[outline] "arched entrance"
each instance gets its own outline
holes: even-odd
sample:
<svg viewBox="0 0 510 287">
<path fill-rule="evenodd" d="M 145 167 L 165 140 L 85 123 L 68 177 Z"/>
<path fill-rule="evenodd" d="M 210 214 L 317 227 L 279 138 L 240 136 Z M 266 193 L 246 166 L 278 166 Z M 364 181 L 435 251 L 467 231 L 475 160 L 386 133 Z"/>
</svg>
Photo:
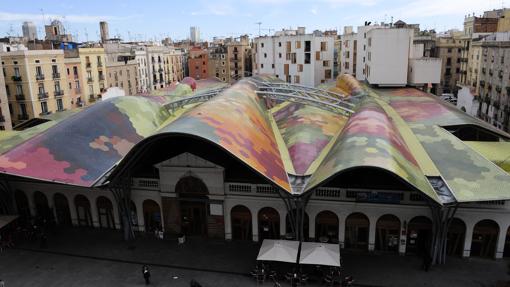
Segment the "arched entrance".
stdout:
<svg viewBox="0 0 510 287">
<path fill-rule="evenodd" d="M 471 256 L 485 257 L 489 258 L 493 258 L 495 255 L 496 248 L 499 232 L 500 232 L 498 224 L 495 221 L 486 219 L 478 222 L 474 227 L 473 232 L 472 242 L 471 249 Z"/>
<path fill-rule="evenodd" d="M 265 207 L 260 210 L 258 214 L 259 239 L 259 240 L 268 239 L 280 239 L 280 216 L 277 210 L 273 208 L 269 207 Z"/>
<path fill-rule="evenodd" d="M 97 198 L 96 202 L 98 213 L 99 224 L 100 228 L 114 229 L 115 227 L 113 213 L 113 206 L 111 201 L 107 198 L 103 196 L 101 196 Z"/>
<path fill-rule="evenodd" d="M 80 226 L 91 227 L 93 226 L 91 212 L 91 206 L 89 201 L 85 196 L 81 195 L 77 195 L 75 198 L 75 205 L 77 213 L 78 225 Z"/>
<path fill-rule="evenodd" d="M 506 257 L 510 257 L 510 226 L 507 230 L 505 242 L 504 252 L 503 256 Z"/>
<path fill-rule="evenodd" d="M 29 204 L 28 199 L 24 192 L 20 190 L 16 190 L 15 193 L 15 200 L 18 213 L 19 216 L 22 224 L 25 224 L 29 222 L 31 217 L 30 208 Z"/>
<path fill-rule="evenodd" d="M 457 218 L 453 218 L 451 222 L 448 230 L 447 239 L 447 255 L 452 255 L 462 257 L 463 253 L 465 236 L 466 230 L 466 225 L 462 220 Z"/>
<path fill-rule="evenodd" d="M 67 198 L 62 194 L 60 193 L 56 193 L 53 197 L 56 215 L 57 223 L 61 226 L 72 226 L 72 222 L 69 205 Z"/>
<path fill-rule="evenodd" d="M 345 233 L 345 248 L 364 250 L 368 250 L 368 242 L 369 224 L 369 220 L 367 216 L 361 213 L 352 213 L 346 218 Z"/>
<path fill-rule="evenodd" d="M 420 255 L 425 253 L 429 248 L 431 242 L 432 236 L 432 221 L 428 218 L 424 216 L 417 216 L 410 220 L 407 226 L 407 238 L 406 253 L 411 254 L 416 254 Z"/>
<path fill-rule="evenodd" d="M 394 215 L 390 214 L 386 214 L 379 218 L 376 224 L 376 228 L 375 249 L 381 251 L 385 251 L 394 252 L 398 253 L 399 241 L 401 225 L 399 218 Z"/>
<path fill-rule="evenodd" d="M 308 240 L 309 236 L 309 217 L 308 215 L 305 211 L 304 213 L 303 228 L 303 232 L 304 240 Z M 286 236 L 290 238 L 297 238 L 293 232 L 292 231 L 291 221 L 291 217 L 288 212 L 286 216 Z M 292 212 L 295 217 L 296 210 L 294 209 L 293 208 Z"/>
<path fill-rule="evenodd" d="M 250 210 L 246 207 L 242 205 L 238 205 L 233 207 L 231 211 L 232 239 L 237 240 L 252 240 L 252 218 Z"/>
<path fill-rule="evenodd" d="M 148 232 L 154 232 L 154 230 L 162 228 L 161 221 L 161 213 L 160 206 L 153 200 L 148 199 L 143 202 L 143 211 L 144 217 L 145 231 Z"/>
<path fill-rule="evenodd" d="M 180 210 L 182 226 L 182 230 L 184 234 L 189 235 L 207 236 L 208 234 L 207 216 L 208 212 L 208 190 L 205 184 L 198 178 L 191 176 L 187 176 L 180 179 L 176 185 L 175 190 L 179 197 Z"/>
<path fill-rule="evenodd" d="M 35 191 L 33 195 L 34 199 L 34 202 L 36 210 L 36 216 L 38 220 L 49 222 L 52 217 L 51 215 L 51 211 L 48 204 L 48 200 L 46 196 L 46 195 L 39 191 Z"/>
<path fill-rule="evenodd" d="M 339 220 L 336 214 L 330 211 L 322 211 L 317 214 L 315 221 L 315 238 L 317 241 L 337 243 L 338 242 Z"/>
</svg>

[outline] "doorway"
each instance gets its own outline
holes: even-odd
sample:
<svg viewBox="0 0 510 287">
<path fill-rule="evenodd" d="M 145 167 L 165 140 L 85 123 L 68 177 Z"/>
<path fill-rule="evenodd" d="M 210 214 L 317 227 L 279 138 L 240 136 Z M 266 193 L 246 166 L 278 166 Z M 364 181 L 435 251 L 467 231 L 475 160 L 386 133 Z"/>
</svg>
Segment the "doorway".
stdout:
<svg viewBox="0 0 510 287">
<path fill-rule="evenodd" d="M 179 180 L 176 186 L 176 192 L 179 197 L 180 212 L 181 220 L 181 229 L 184 234 L 188 236 L 200 236 L 207 237 L 208 233 L 208 190 L 203 181 L 196 177 L 192 176 L 186 176 Z"/>
</svg>

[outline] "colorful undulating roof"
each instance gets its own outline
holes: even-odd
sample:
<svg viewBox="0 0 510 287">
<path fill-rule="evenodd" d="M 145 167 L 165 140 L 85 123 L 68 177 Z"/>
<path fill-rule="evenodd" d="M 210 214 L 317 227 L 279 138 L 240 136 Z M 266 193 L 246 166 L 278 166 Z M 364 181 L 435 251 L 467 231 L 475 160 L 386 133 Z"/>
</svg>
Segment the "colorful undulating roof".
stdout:
<svg viewBox="0 0 510 287">
<path fill-rule="evenodd" d="M 505 167 L 507 158 L 503 156 L 509 145 L 498 144 L 500 152 L 497 156 L 483 151 L 491 148 L 482 144 L 465 143 L 441 127 L 455 125 L 475 125 L 492 131 L 504 140 L 509 139 L 506 134 L 441 102 L 435 97 L 418 90 L 407 88 L 399 89 L 375 90 L 361 84 L 351 76 L 341 75 L 336 81 L 319 86 L 348 96 L 342 100 L 357 103 L 355 111 L 350 117 L 298 102 L 275 102 L 258 96 L 256 80 L 244 79 L 220 92 L 217 96 L 202 103 L 193 102 L 177 110 L 167 111 L 166 104 L 174 100 L 184 98 L 201 91 L 211 91 L 226 85 L 212 80 L 197 81 L 197 90 L 193 93 L 186 87 L 172 87 L 152 95 L 120 97 L 102 101 L 77 113 L 64 117 L 59 117 L 24 131 L 0 134 L 0 171 L 16 176 L 89 187 L 101 184 L 109 173 L 130 159 L 129 152 L 163 135 L 185 135 L 219 147 L 283 190 L 294 193 L 311 191 L 345 172 L 355 170 L 380 169 L 399 178 L 413 190 L 417 190 L 438 203 L 443 204 L 444 193 L 438 196 L 437 178 L 444 180 L 456 202 L 462 202 L 510 199 L 510 176 L 495 164 Z M 276 82 L 280 80 L 270 76 L 256 76 L 264 82 Z M 297 189 L 293 186 L 295 178 L 302 178 L 306 184 Z"/>
</svg>

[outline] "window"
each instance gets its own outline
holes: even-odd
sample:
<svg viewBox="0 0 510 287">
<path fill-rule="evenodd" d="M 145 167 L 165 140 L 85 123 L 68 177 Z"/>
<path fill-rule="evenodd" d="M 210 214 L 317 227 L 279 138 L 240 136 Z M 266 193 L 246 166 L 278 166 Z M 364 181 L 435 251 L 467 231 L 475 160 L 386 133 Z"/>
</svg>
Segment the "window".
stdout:
<svg viewBox="0 0 510 287">
<path fill-rule="evenodd" d="M 68 68 L 66 69 L 67 75 L 70 75 L 70 69 Z"/>
<path fill-rule="evenodd" d="M 452 52 L 452 48 L 448 48 L 447 51 L 449 53 L 451 53 Z"/>
<path fill-rule="evenodd" d="M 26 104 L 24 103 L 20 103 L 19 105 L 20 109 L 20 113 L 21 117 L 26 118 L 27 116 Z"/>
<path fill-rule="evenodd" d="M 316 60 L 320 60 L 321 58 L 321 56 L 320 51 L 316 51 L 315 55 L 316 55 L 315 59 L 316 57 Z"/>
<path fill-rule="evenodd" d="M 43 114 L 47 114 L 48 112 L 48 106 L 46 101 L 40 103 L 41 105 L 41 113 Z"/>
<path fill-rule="evenodd" d="M 303 52 L 310 52 L 311 50 L 311 41 L 305 41 L 305 51 Z"/>
<path fill-rule="evenodd" d="M 76 79 L 78 76 L 78 71 L 77 66 L 74 66 L 73 69 L 73 74 Z"/>
<path fill-rule="evenodd" d="M 36 66 L 36 74 L 37 76 L 41 76 L 42 74 L 42 70 L 41 66 Z"/>
<path fill-rule="evenodd" d="M 42 95 L 45 93 L 44 85 L 43 83 L 39 83 L 38 86 L 39 94 Z"/>
<path fill-rule="evenodd" d="M 275 64 L 272 64 L 272 69 L 276 68 L 275 67 Z M 237 74 L 237 69 L 236 72 Z"/>
<path fill-rule="evenodd" d="M 280 41 L 278 44 L 279 48 L 280 47 L 282 46 Z"/>
<path fill-rule="evenodd" d="M 349 62 L 345 62 L 344 65 L 344 67 L 345 69 L 349 69 Z"/>
<path fill-rule="evenodd" d="M 323 67 L 329 67 L 329 61 L 325 60 L 324 62 L 323 60 Z"/>
<path fill-rule="evenodd" d="M 60 90 L 60 83 L 59 81 L 55 81 L 54 88 L 55 92 L 60 92 L 61 88 Z"/>
<path fill-rule="evenodd" d="M 311 53 L 305 53 L 305 57 L 304 62 L 306 64 L 310 64 L 311 62 Z"/>
<path fill-rule="evenodd" d="M 264 43 L 261 43 L 261 48 L 264 48 Z"/>
<path fill-rule="evenodd" d="M 300 82 L 300 76 L 299 75 L 295 75 L 294 78 L 294 83 L 299 84 Z"/>
<path fill-rule="evenodd" d="M 446 66 L 447 64 L 447 66 L 451 65 L 451 58 L 447 58 Z"/>
<path fill-rule="evenodd" d="M 6 85 L 5 87 L 6 91 L 6 95 L 9 96 L 10 96 L 10 93 L 9 86 Z"/>
<path fill-rule="evenodd" d="M 57 111 L 62 111 L 64 110 L 63 105 L 62 99 L 58 99 L 56 100 L 57 106 Z"/>
<path fill-rule="evenodd" d="M 297 68 L 298 72 L 303 72 L 303 64 L 298 64 Z"/>
<path fill-rule="evenodd" d="M 368 47 L 371 47 L 372 42 L 372 38 L 370 36 L 368 39 Z"/>
<path fill-rule="evenodd" d="M 23 95 L 23 90 L 22 85 L 16 85 L 16 95 Z"/>
<path fill-rule="evenodd" d="M 321 42 L 321 49 L 319 50 L 323 51 L 327 51 L 327 42 Z"/>
<path fill-rule="evenodd" d="M 264 68 L 264 64 L 261 64 L 261 68 Z"/>
<path fill-rule="evenodd" d="M 267 58 L 267 53 L 264 53 L 264 58 Z"/>
<path fill-rule="evenodd" d="M 296 49 L 300 49 L 301 47 L 301 41 L 297 41 L 295 42 L 296 48 Z"/>
<path fill-rule="evenodd" d="M 326 69 L 325 72 L 325 79 L 331 79 L 331 69 Z"/>
<path fill-rule="evenodd" d="M 14 67 L 14 73 L 16 77 L 20 77 L 20 74 L 19 67 Z"/>
<path fill-rule="evenodd" d="M 52 74 L 54 74 L 54 75 L 58 73 L 58 66 L 56 65 L 52 65 Z"/>
<path fill-rule="evenodd" d="M 282 58 L 282 53 L 279 53 L 279 58 Z"/>
</svg>

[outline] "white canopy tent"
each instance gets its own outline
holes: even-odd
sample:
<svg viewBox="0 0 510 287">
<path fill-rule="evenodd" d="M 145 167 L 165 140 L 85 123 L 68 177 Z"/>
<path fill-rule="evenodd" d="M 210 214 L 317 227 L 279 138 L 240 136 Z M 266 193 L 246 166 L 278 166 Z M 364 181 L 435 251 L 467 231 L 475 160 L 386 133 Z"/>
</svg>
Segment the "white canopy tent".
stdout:
<svg viewBox="0 0 510 287">
<path fill-rule="evenodd" d="M 15 220 L 18 216 L 16 215 L 0 215 L 0 229 L 7 225 L 11 222 Z"/>
<path fill-rule="evenodd" d="M 275 240 L 265 239 L 263 242 L 258 255 L 257 260 L 262 261 L 278 261 L 283 262 L 296 263 L 298 254 L 299 246 L 299 241 L 279 240 Z"/>
<path fill-rule="evenodd" d="M 322 265 L 340 267 L 340 250 L 338 244 L 332 244 L 312 242 L 302 242 L 299 263 L 303 264 Z"/>
</svg>

